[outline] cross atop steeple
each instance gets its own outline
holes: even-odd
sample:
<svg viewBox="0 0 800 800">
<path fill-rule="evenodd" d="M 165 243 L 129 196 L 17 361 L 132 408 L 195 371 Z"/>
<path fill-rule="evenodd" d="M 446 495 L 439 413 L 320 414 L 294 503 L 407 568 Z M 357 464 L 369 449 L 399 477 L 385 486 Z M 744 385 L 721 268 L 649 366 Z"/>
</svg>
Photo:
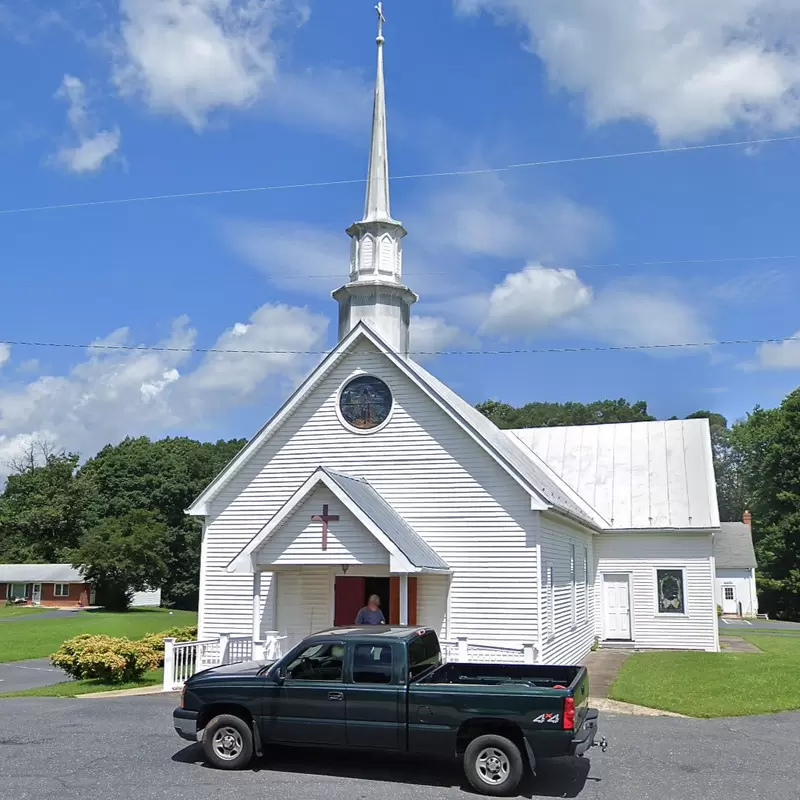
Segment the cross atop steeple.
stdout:
<svg viewBox="0 0 800 800">
<path fill-rule="evenodd" d="M 378 17 L 378 36 L 377 41 L 379 44 L 383 44 L 383 25 L 386 21 L 386 20 L 383 14 L 383 2 L 379 2 L 375 7 Z"/>
</svg>

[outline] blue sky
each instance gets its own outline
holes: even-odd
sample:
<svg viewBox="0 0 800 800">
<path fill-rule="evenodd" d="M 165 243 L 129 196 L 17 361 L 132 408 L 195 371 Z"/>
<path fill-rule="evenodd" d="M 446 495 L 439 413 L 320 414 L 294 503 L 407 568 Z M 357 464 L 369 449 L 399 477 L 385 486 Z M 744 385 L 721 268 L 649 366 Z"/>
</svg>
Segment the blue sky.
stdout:
<svg viewBox="0 0 800 800">
<path fill-rule="evenodd" d="M 363 183 L 27 211 L 23 209 L 107 200 L 364 178 L 366 167 L 375 55 L 375 19 L 370 0 L 133 0 L 44 4 L 0 1 L 0 265 L 0 337 L 12 341 L 322 350 L 335 345 L 335 307 L 329 292 L 346 280 L 349 244 L 344 230 L 363 210 Z M 709 149 L 540 166 L 476 175 L 397 180 L 392 187 L 393 212 L 409 229 L 405 250 L 405 281 L 422 296 L 415 313 L 414 347 L 427 350 L 586 347 L 789 337 L 797 334 L 800 243 L 795 241 L 800 140 L 745 147 Z M 590 0 L 386 0 L 386 58 L 391 173 L 402 176 L 800 134 L 798 24 L 785 0 L 623 0 L 601 15 Z M 205 438 L 251 435 L 315 363 L 315 356 L 218 356 L 0 345 L 0 455 L 6 458 L 33 434 L 86 454 L 127 434 L 185 433 Z M 721 346 L 695 350 L 428 357 L 425 365 L 473 403 L 491 397 L 515 404 L 536 400 L 642 399 L 661 417 L 708 407 L 736 419 L 757 404 L 773 405 L 798 384 L 800 344 Z"/>
</svg>

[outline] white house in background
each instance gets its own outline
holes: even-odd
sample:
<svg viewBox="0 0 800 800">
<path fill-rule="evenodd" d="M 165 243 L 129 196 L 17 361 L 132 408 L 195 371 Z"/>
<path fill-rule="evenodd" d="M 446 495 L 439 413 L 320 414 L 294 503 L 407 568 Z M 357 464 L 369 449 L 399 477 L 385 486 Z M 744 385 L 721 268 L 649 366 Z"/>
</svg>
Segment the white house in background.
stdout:
<svg viewBox="0 0 800 800">
<path fill-rule="evenodd" d="M 464 637 L 476 644 L 518 648 L 544 663 L 578 662 L 596 639 L 643 648 L 718 649 L 712 538 L 719 524 L 708 421 L 695 420 L 504 432 L 408 356 L 410 312 L 417 296 L 402 283 L 402 241 L 407 231 L 390 214 L 383 67 L 383 36 L 379 34 L 377 79 L 365 214 L 346 231 L 352 239 L 348 283 L 332 294 L 339 304 L 339 344 L 187 510 L 203 520 L 199 615 L 200 639 L 220 634 L 251 636 L 256 641 L 283 636 L 283 650 L 311 632 L 336 624 L 351 624 L 369 594 L 379 594 L 390 622 L 432 625 L 446 641 Z"/>
<path fill-rule="evenodd" d="M 714 538 L 714 553 L 716 573 L 715 585 L 717 602 L 722 608 L 722 613 L 727 615 L 756 616 L 758 612 L 758 601 L 756 589 L 756 570 L 757 564 L 752 539 L 751 514 L 745 511 L 742 522 L 722 522 L 719 533 Z"/>
</svg>

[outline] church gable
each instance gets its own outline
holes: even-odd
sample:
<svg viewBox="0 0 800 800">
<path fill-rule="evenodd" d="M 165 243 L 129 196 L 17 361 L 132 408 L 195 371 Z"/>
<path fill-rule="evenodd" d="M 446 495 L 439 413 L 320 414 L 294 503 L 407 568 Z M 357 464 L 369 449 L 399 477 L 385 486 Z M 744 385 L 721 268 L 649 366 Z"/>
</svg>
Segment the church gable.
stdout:
<svg viewBox="0 0 800 800">
<path fill-rule="evenodd" d="M 389 565 L 389 553 L 326 486 L 319 485 L 311 493 L 253 555 L 254 562 L 261 566 L 363 564 L 378 565 Z"/>
</svg>

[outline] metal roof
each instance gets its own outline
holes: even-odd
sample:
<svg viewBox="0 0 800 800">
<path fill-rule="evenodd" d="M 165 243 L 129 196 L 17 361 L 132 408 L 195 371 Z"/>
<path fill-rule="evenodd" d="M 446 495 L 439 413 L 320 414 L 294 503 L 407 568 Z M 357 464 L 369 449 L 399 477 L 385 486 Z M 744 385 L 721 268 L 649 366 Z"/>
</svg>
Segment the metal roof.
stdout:
<svg viewBox="0 0 800 800">
<path fill-rule="evenodd" d="M 415 374 L 481 437 L 519 476 L 551 506 L 594 527 L 606 527 L 605 522 L 584 498 L 578 497 L 540 457 L 536 452 L 532 453 L 517 445 L 506 436 L 506 432 L 501 430 L 488 418 L 414 361 L 409 359 L 404 362 L 411 367 Z"/>
<path fill-rule="evenodd" d="M 0 583 L 84 583 L 85 579 L 79 570 L 68 564 L 0 564 Z"/>
<path fill-rule="evenodd" d="M 753 544 L 751 526 L 742 522 L 721 522 L 720 531 L 715 533 L 713 544 L 713 552 L 716 567 L 733 569 L 750 568 L 755 568 L 757 564 Z"/>
<path fill-rule="evenodd" d="M 414 567 L 426 569 L 449 571 L 449 566 L 382 497 L 366 480 L 352 477 L 323 468 L 321 468 L 347 495 L 397 547 Z"/>
<path fill-rule="evenodd" d="M 719 520 L 709 427 L 707 419 L 680 420 L 505 430 L 506 435 L 524 443 L 548 465 L 615 529 L 705 529 L 719 527 Z"/>
</svg>

